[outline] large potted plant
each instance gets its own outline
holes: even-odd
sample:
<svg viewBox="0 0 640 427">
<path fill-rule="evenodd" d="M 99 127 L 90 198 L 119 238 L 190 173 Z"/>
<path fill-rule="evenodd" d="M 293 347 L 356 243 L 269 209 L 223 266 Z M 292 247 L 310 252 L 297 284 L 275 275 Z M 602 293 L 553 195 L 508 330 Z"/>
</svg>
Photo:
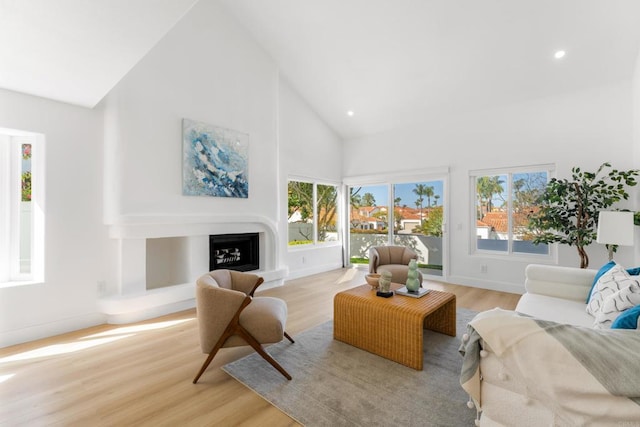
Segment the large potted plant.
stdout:
<svg viewBox="0 0 640 427">
<path fill-rule="evenodd" d="M 583 171 L 578 167 L 572 168 L 571 180 L 552 178 L 547 185 L 538 202 L 539 210 L 531 214 L 529 221 L 529 228 L 533 235 L 533 244 L 561 243 L 576 247 L 580 258 L 580 268 L 587 268 L 589 264 L 589 258 L 585 248 L 597 238 L 597 220 L 599 211 L 606 210 L 619 201 L 628 199 L 629 195 L 625 188 L 637 185 L 635 177 L 639 174 L 639 170 L 620 171 L 616 169 L 611 169 L 610 163 L 603 163 L 595 173 Z"/>
</svg>

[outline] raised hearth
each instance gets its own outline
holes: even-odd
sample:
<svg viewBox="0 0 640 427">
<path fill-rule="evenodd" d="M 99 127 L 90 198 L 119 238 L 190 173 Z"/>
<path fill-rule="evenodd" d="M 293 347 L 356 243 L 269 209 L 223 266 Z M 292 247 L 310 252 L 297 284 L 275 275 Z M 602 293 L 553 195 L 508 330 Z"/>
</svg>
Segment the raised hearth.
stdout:
<svg viewBox="0 0 640 427">
<path fill-rule="evenodd" d="M 257 243 L 250 248 L 258 252 L 254 261 L 256 268 L 251 270 L 263 277 L 266 283 L 260 289 L 281 285 L 288 271 L 281 264 L 277 243 L 276 225 L 265 217 L 253 215 L 212 215 L 208 216 L 179 216 L 129 217 L 109 227 L 110 238 L 117 240 L 117 252 L 118 268 L 114 280 L 101 293 L 99 304 L 109 323 L 126 323 L 150 318 L 193 307 L 195 303 L 195 280 L 210 270 L 210 235 L 239 234 L 258 235 Z M 235 250 L 231 250 L 227 261 L 237 262 Z"/>
</svg>

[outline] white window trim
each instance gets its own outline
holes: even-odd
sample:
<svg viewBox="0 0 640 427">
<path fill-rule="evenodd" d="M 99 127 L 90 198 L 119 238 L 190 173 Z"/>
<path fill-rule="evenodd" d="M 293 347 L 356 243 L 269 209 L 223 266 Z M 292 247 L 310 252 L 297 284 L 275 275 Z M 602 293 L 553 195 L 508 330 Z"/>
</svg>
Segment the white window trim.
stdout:
<svg viewBox="0 0 640 427">
<path fill-rule="evenodd" d="M 3 198 L 8 196 L 9 202 L 7 203 L 4 202 L 0 203 L 0 236 L 11 236 L 11 224 L 10 220 L 11 208 L 11 198 L 10 194 L 11 184 L 11 167 L 5 167 L 3 166 L 9 164 L 11 143 L 9 135 L 4 135 L 0 134 L 0 166 L 0 194 Z M 0 276 L 0 283 L 8 282 L 11 278 L 11 268 L 6 268 L 6 266 L 11 266 L 11 238 L 0 238 L 0 262 L 4 268 L 0 272 L 6 272 Z"/>
<path fill-rule="evenodd" d="M 4 195 L 8 195 L 9 202 L 0 209 L 0 226 L 4 235 L 9 237 L 0 244 L 0 260 L 8 269 L 8 275 L 0 278 L 0 288 L 40 283 L 44 283 L 44 223 L 45 201 L 44 135 L 40 134 L 0 128 L 0 135 L 4 136 L 0 142 L 0 164 L 9 164 L 4 173 L 0 173 L 0 189 Z M 31 169 L 32 173 L 32 191 L 31 206 L 32 210 L 31 237 L 31 274 L 20 273 L 19 237 L 20 239 L 19 225 L 21 194 L 21 146 L 24 142 L 32 145 Z"/>
<path fill-rule="evenodd" d="M 555 177 L 556 173 L 556 169 L 555 164 L 538 164 L 534 165 L 530 165 L 485 169 L 469 170 L 469 210 L 470 216 L 469 251 L 471 256 L 480 256 L 484 258 L 504 259 L 507 258 L 517 259 L 521 261 L 536 262 L 545 262 L 552 261 L 557 262 L 558 252 L 556 243 L 548 244 L 549 250 L 549 254 L 533 254 L 517 252 L 513 252 L 511 222 L 511 215 L 508 215 L 510 239 L 507 242 L 507 251 L 495 251 L 478 249 L 477 244 L 476 221 L 476 181 L 478 177 L 483 176 L 512 175 L 518 173 L 543 172 L 547 172 L 549 180 Z M 509 196 L 507 203 L 508 212 L 511 213 L 512 203 L 511 190 L 511 186 L 509 185 L 507 189 Z M 507 184 L 511 184 L 509 179 Z"/>
</svg>

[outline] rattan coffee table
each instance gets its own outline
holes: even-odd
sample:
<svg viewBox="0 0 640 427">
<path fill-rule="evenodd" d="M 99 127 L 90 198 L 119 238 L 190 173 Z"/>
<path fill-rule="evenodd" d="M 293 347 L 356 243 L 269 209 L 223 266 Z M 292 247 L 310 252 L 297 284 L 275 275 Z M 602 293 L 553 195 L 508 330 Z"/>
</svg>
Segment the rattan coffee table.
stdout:
<svg viewBox="0 0 640 427">
<path fill-rule="evenodd" d="M 423 297 L 419 298 L 397 295 L 387 298 L 378 297 L 369 285 L 363 285 L 336 294 L 334 298 L 334 339 L 338 340 L 417 370 L 423 370 L 423 332 L 424 328 L 456 337 L 456 298 L 454 294 L 433 290 Z M 392 290 L 402 286 L 397 284 L 392 284 Z"/>
</svg>

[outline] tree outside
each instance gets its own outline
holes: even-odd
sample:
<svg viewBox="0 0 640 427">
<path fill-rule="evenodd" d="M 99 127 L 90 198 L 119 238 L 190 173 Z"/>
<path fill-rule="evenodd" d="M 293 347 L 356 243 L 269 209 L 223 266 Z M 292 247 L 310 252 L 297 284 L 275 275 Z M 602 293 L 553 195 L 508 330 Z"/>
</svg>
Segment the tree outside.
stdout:
<svg viewBox="0 0 640 427">
<path fill-rule="evenodd" d="M 430 209 L 428 217 L 422 221 L 422 225 L 413 229 L 413 233 L 420 233 L 429 236 L 442 237 L 443 211 L 443 206 L 438 206 Z"/>
<path fill-rule="evenodd" d="M 506 176 L 482 176 L 477 178 L 476 187 L 476 193 L 478 200 L 478 206 L 477 219 L 481 220 L 487 213 L 493 211 L 494 201 L 494 197 L 498 197 L 504 202 L 502 195 L 505 191 L 504 186 L 506 180 Z"/>
<path fill-rule="evenodd" d="M 337 201 L 338 191 L 336 186 L 332 185 L 327 185 L 317 184 L 317 223 L 318 231 L 317 242 L 323 242 L 328 240 L 329 233 L 333 233 L 337 232 Z"/>
<path fill-rule="evenodd" d="M 314 214 L 313 183 L 297 181 L 288 181 L 288 209 L 289 235 L 289 244 L 302 244 L 313 243 L 314 239 L 313 232 L 313 221 L 316 217 L 318 234 L 316 241 L 321 242 L 329 240 L 329 234 L 337 232 L 337 199 L 338 191 L 337 186 L 316 184 L 317 203 L 316 204 L 317 210 Z M 292 238 L 292 235 L 301 236 L 302 239 Z"/>
<path fill-rule="evenodd" d="M 423 217 L 423 212 L 422 210 L 423 206 L 424 198 L 423 196 L 427 195 L 427 186 L 424 184 L 416 184 L 414 189 L 413 190 L 414 193 L 418 196 L 415 202 L 416 207 L 419 209 L 420 213 L 420 221 L 422 221 Z M 430 193 L 433 193 L 432 189 Z"/>
<path fill-rule="evenodd" d="M 362 196 L 361 203 L 362 206 L 376 206 L 376 201 L 374 195 L 371 193 L 367 192 Z"/>
<path fill-rule="evenodd" d="M 512 221 L 514 238 L 520 240 L 532 241 L 534 236 L 530 233 L 529 226 L 530 217 L 539 210 L 539 201 L 547 184 L 548 177 L 546 172 L 535 172 L 531 173 L 524 173 L 514 174 L 512 186 L 512 205 Z"/>
<path fill-rule="evenodd" d="M 22 144 L 22 163 L 21 186 L 21 200 L 24 202 L 30 202 L 32 198 L 32 179 L 31 168 L 32 144 Z"/>
</svg>

